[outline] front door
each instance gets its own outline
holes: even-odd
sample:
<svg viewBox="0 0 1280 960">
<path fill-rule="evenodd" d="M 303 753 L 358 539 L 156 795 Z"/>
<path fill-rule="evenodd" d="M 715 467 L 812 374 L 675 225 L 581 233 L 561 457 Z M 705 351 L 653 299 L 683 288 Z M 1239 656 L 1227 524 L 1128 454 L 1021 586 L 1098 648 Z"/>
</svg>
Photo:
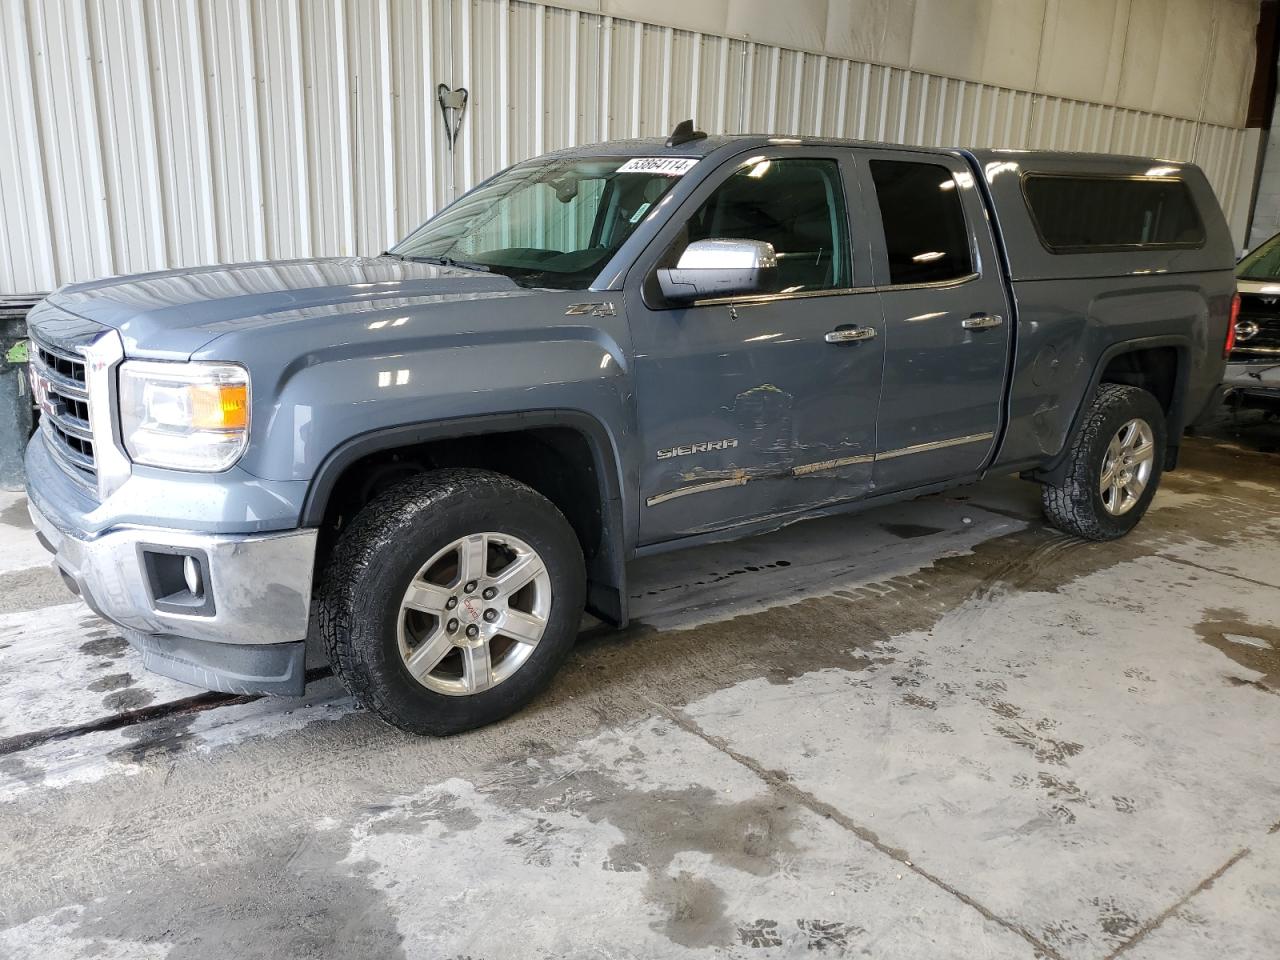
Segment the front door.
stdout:
<svg viewBox="0 0 1280 960">
<path fill-rule="evenodd" d="M 1012 322 L 985 208 L 968 165 L 957 156 L 868 149 L 860 152 L 862 178 L 881 227 L 874 237 L 881 304 L 885 320 L 885 359 L 874 482 L 877 493 L 910 488 L 977 473 L 988 460 L 999 429 Z"/>
<path fill-rule="evenodd" d="M 848 152 L 773 148 L 754 153 L 748 161 L 731 160 L 692 195 L 650 249 L 656 253 L 628 282 L 628 310 L 634 342 L 637 414 L 642 453 L 639 475 L 641 498 L 640 541 L 649 544 L 729 527 L 864 495 L 871 482 L 883 346 L 880 308 L 870 285 L 870 242 L 858 232 L 859 191 Z M 719 238 L 759 240 L 773 244 L 779 263 L 776 282 L 762 295 L 675 305 L 664 301 L 653 278 L 656 267 L 673 264 L 690 241 Z"/>
</svg>

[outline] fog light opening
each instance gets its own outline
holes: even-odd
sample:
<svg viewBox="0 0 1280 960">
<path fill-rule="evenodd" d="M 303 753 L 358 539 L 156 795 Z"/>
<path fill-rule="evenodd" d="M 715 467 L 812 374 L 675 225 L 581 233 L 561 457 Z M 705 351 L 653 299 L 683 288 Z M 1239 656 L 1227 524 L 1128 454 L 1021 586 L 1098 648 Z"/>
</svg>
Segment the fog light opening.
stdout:
<svg viewBox="0 0 1280 960">
<path fill-rule="evenodd" d="M 207 553 L 198 549 L 155 544 L 141 545 L 141 556 L 147 585 L 153 607 L 157 612 L 201 616 L 213 616 L 213 587 Z"/>
</svg>

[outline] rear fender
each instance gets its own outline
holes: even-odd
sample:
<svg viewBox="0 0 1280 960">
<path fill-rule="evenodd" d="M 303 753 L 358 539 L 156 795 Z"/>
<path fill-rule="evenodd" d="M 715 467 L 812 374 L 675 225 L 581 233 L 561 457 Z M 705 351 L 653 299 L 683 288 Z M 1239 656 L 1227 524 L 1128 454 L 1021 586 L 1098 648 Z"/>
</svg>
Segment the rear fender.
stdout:
<svg viewBox="0 0 1280 960">
<path fill-rule="evenodd" d="M 1064 479 L 1072 440 L 1077 434 L 1101 383 L 1104 374 L 1111 361 L 1124 354 L 1162 347 L 1172 347 L 1177 351 L 1178 361 L 1174 390 L 1167 422 L 1168 447 L 1166 453 L 1165 469 L 1173 469 L 1176 465 L 1181 435 L 1185 426 L 1187 385 L 1189 376 L 1191 343 L 1187 336 L 1167 335 L 1114 343 L 1103 351 L 1094 366 L 1088 386 L 1076 408 L 1066 440 L 1058 454 L 1043 468 L 1033 471 L 1032 478 L 1056 484 Z"/>
</svg>

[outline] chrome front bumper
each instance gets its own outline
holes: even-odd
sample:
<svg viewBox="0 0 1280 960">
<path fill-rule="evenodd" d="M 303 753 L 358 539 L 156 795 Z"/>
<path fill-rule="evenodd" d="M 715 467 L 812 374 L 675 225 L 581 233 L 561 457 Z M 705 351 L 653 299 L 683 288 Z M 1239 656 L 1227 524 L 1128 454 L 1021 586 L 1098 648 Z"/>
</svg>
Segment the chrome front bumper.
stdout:
<svg viewBox="0 0 1280 960">
<path fill-rule="evenodd" d="M 146 666 L 156 672 L 210 689 L 239 693 L 301 694 L 304 682 L 305 651 L 317 533 L 310 529 L 251 535 L 202 534 L 163 528 L 121 527 L 88 539 L 60 526 L 28 500 L 28 509 L 41 543 L 54 554 L 54 566 L 97 614 L 123 628 L 127 639 L 143 652 Z M 206 589 L 210 600 L 199 613 L 180 613 L 156 597 L 144 556 L 149 553 L 172 553 L 176 551 L 199 553 L 205 562 Z"/>
<path fill-rule="evenodd" d="M 267 644 L 304 640 L 307 631 L 317 531 L 310 529 L 241 536 L 201 534 L 158 528 L 119 528 L 90 539 L 82 539 L 56 525 L 29 501 L 29 512 L 44 545 L 54 553 L 54 563 L 101 616 L 125 628 L 145 634 L 174 635 L 222 643 Z M 141 555 L 147 547 L 199 551 L 208 559 L 208 587 L 213 600 L 210 614 L 186 614 L 158 609 Z"/>
<path fill-rule="evenodd" d="M 1225 370 L 1223 381 L 1224 388 L 1256 395 L 1280 398 L 1280 355 L 1274 360 L 1236 362 L 1228 363 Z"/>
</svg>

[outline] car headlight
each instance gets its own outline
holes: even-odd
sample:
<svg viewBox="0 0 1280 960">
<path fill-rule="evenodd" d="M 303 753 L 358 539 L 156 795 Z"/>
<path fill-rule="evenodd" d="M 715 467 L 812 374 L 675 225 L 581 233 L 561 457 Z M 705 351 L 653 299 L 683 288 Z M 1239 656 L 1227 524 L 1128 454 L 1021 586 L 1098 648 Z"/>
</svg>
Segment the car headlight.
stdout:
<svg viewBox="0 0 1280 960">
<path fill-rule="evenodd" d="M 248 442 L 250 404 L 248 371 L 233 364 L 198 362 L 180 363 L 129 360 L 120 366 L 118 390 L 123 446 L 136 464 L 214 473 L 229 468 L 239 459 Z"/>
</svg>

